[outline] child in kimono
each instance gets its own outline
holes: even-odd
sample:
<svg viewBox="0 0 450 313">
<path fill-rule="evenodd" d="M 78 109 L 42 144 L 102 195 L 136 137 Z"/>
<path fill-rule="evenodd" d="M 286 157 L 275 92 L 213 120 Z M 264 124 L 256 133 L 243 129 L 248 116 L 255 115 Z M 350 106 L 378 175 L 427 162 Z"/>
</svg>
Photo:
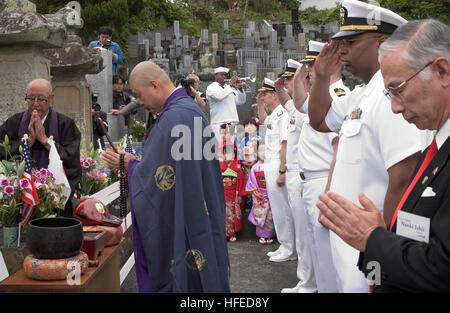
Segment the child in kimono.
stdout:
<svg viewBox="0 0 450 313">
<path fill-rule="evenodd" d="M 265 145 L 263 144 L 259 144 L 257 152 L 259 160 L 257 162 L 251 169 L 246 186 L 246 191 L 252 194 L 253 200 L 253 205 L 248 218 L 250 222 L 256 226 L 256 235 L 260 237 L 259 242 L 262 244 L 271 244 L 275 235 L 273 220 L 265 182 L 264 169 L 264 157 Z"/>
<path fill-rule="evenodd" d="M 225 194 L 226 208 L 226 235 L 230 242 L 236 242 L 236 233 L 242 229 L 242 217 L 241 206 L 242 198 L 247 194 L 245 190 L 245 181 L 242 168 L 240 162 L 236 157 L 235 146 L 232 144 L 223 145 L 222 153 L 224 158 L 220 163 Z"/>
</svg>

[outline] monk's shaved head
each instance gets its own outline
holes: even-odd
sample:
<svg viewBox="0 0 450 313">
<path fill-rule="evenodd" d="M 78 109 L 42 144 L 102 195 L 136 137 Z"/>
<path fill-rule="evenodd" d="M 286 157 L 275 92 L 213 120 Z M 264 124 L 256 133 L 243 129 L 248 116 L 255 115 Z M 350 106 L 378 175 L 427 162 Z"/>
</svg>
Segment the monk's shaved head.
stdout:
<svg viewBox="0 0 450 313">
<path fill-rule="evenodd" d="M 163 84 L 167 84 L 170 83 L 170 80 L 166 73 L 158 65 L 151 61 L 144 61 L 135 66 L 130 75 L 130 82 L 133 80 L 140 86 L 147 84 L 149 81 L 153 80 L 158 81 Z"/>
<path fill-rule="evenodd" d="M 175 88 L 170 79 L 163 69 L 161 69 L 158 65 L 151 61 L 145 61 L 136 65 L 133 69 L 130 75 L 130 85 L 134 93 L 139 99 L 139 101 L 146 109 L 155 114 L 161 112 L 164 107 L 164 104 L 166 100 L 171 94 Z"/>
</svg>

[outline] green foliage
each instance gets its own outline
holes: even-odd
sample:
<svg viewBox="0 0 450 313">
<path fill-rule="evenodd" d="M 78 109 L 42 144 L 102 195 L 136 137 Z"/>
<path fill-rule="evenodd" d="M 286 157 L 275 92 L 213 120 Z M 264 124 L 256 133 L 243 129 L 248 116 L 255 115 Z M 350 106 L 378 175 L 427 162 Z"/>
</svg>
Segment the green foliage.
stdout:
<svg viewBox="0 0 450 313">
<path fill-rule="evenodd" d="M 393 11 L 397 13 L 403 17 L 408 20 L 417 19 L 435 18 L 449 25 L 450 23 L 450 16 L 449 12 L 450 4 L 450 0 L 442 0 L 438 1 L 434 0 L 379 0 L 380 5 Z"/>
<path fill-rule="evenodd" d="M 340 3 L 336 2 L 336 7 L 332 9 L 328 9 L 318 10 L 315 6 L 307 8 L 299 13 L 300 22 L 303 24 L 325 24 L 333 21 L 337 21 L 339 17 L 339 12 L 341 5 Z"/>
</svg>

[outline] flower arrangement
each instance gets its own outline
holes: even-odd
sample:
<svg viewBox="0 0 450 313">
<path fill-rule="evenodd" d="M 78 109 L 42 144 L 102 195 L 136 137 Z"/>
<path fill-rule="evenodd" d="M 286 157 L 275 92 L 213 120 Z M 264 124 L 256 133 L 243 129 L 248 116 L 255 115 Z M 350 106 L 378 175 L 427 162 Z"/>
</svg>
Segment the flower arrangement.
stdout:
<svg viewBox="0 0 450 313">
<path fill-rule="evenodd" d="M 103 170 L 99 170 L 99 162 L 92 157 L 88 157 L 80 156 L 80 162 L 82 169 L 82 176 L 80 182 L 79 195 L 84 196 L 91 195 L 99 191 L 107 186 L 109 179 L 107 173 Z"/>
<path fill-rule="evenodd" d="M 54 175 L 47 169 L 41 169 L 33 173 L 33 177 L 37 191 L 39 199 L 39 203 L 34 208 L 31 218 L 32 219 L 47 217 L 56 217 L 57 213 L 56 209 L 60 210 L 64 210 L 64 202 L 66 199 L 62 195 L 63 184 L 56 184 Z"/>
<path fill-rule="evenodd" d="M 21 197 L 21 187 L 26 188 L 25 183 L 18 177 L 21 177 L 25 168 L 25 163 L 23 160 L 19 165 L 17 160 L 20 156 L 12 156 L 10 153 L 9 139 L 6 135 L 1 145 L 5 151 L 6 159 L 0 162 L 0 209 L 2 225 L 5 227 L 16 227 L 19 222 L 19 211 L 23 204 Z"/>
<path fill-rule="evenodd" d="M 133 137 L 139 140 L 142 140 L 145 134 L 146 130 L 146 126 L 144 122 L 131 118 L 131 133 Z"/>
<path fill-rule="evenodd" d="M 19 212 L 22 205 L 23 205 L 21 197 L 20 192 L 21 185 L 19 180 L 16 175 L 7 177 L 7 176 L 2 175 L 0 179 L 0 208 L 2 224 L 5 227 L 16 227 L 19 222 Z"/>
<path fill-rule="evenodd" d="M 9 160 L 2 160 L 0 164 L 0 209 L 2 225 L 8 227 L 16 227 L 19 223 L 19 212 L 24 204 L 22 197 L 22 191 L 28 188 L 30 183 L 27 179 L 22 178 L 25 170 L 25 161 L 20 161 L 20 156 L 10 156 Z M 39 204 L 34 206 L 31 219 L 46 217 L 55 217 L 57 213 L 56 209 L 63 210 L 65 198 L 62 195 L 63 184 L 56 184 L 54 175 L 47 169 L 41 169 L 39 170 L 33 169 L 33 175 L 32 179 L 35 185 L 39 200 Z M 5 135 L 5 139 L 1 145 L 5 150 L 7 156 L 10 150 L 8 137 Z M 22 153 L 21 146 L 18 151 Z"/>
</svg>

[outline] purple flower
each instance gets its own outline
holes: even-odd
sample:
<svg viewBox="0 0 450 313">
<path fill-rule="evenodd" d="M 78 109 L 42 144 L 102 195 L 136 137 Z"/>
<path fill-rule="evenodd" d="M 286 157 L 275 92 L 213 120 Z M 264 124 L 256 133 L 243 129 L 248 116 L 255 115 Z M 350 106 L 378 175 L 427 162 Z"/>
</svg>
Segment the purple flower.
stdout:
<svg viewBox="0 0 450 313">
<path fill-rule="evenodd" d="M 9 185 L 4 187 L 4 192 L 9 196 L 13 195 L 14 193 L 14 188 L 11 186 Z"/>
<path fill-rule="evenodd" d="M 20 182 L 20 186 L 21 190 L 23 190 L 29 187 L 29 185 L 30 185 L 28 180 L 26 179 L 21 179 Z"/>
<path fill-rule="evenodd" d="M 9 185 L 9 180 L 6 178 L 3 179 L 2 178 L 0 183 L 1 187 L 5 187 L 5 186 Z"/>
</svg>

